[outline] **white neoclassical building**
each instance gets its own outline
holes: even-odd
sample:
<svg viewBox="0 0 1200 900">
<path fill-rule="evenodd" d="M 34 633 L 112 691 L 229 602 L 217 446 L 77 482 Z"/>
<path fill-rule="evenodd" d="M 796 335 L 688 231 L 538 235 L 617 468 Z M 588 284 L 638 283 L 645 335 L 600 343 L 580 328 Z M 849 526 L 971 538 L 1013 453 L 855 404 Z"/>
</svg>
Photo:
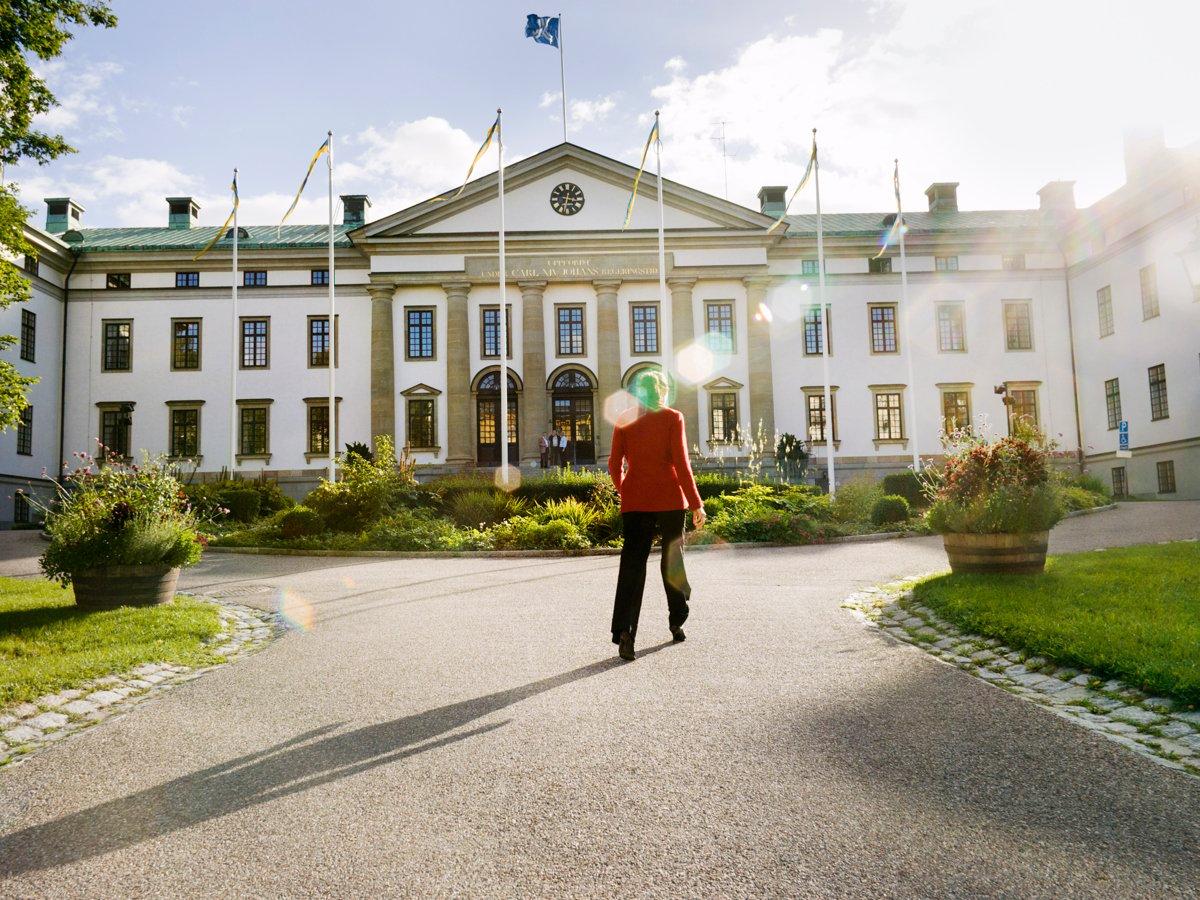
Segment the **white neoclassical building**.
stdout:
<svg viewBox="0 0 1200 900">
<path fill-rule="evenodd" d="M 21 337 L 5 357 L 38 378 L 22 427 L 0 434 L 0 523 L 26 518 L 24 494 L 47 488 L 40 475 L 98 439 L 123 453 L 163 453 L 196 460 L 200 477 L 226 471 L 277 478 L 298 495 L 322 475 L 328 440 L 330 344 L 336 369 L 338 445 L 389 433 L 429 472 L 494 465 L 500 457 L 499 364 L 502 350 L 509 366 L 509 459 L 536 466 L 538 436 L 551 425 L 565 429 L 578 465 L 606 462 L 613 406 L 638 368 L 660 365 L 673 374 L 698 465 L 744 460 L 754 434 L 791 433 L 810 441 L 818 463 L 831 436 L 840 480 L 904 468 L 915 451 L 934 457 L 947 422 L 1005 434 L 1014 415 L 1028 416 L 1122 494 L 1200 498 L 1200 149 L 1166 149 L 1158 135 L 1126 143 L 1127 184 L 1089 209 L 1076 209 L 1070 181 L 1047 184 L 1035 210 L 960 211 L 954 182 L 930 185 L 928 210 L 907 214 L 908 309 L 904 308 L 896 255 L 873 259 L 890 218 L 883 213 L 826 215 L 826 315 L 817 308 L 816 222 L 805 214 L 768 233 L 783 207 L 784 187 L 763 187 L 756 210 L 668 181 L 664 185 L 667 296 L 659 296 L 656 181 L 645 178 L 629 229 L 620 229 L 635 169 L 567 142 L 506 167 L 508 347 L 499 347 L 497 177 L 480 177 L 451 202 L 430 201 L 366 222 L 367 197 L 347 194 L 336 242 L 337 322 L 328 325 L 326 226 L 247 226 L 240 236 L 238 309 L 233 317 L 229 237 L 196 263 L 192 259 L 217 231 L 197 224 L 192 198 L 167 198 L 161 226 L 91 229 L 71 198 L 48 198 L 45 229 L 28 229 L 39 255 L 23 261 L 35 288 L 33 300 L 0 313 L 0 331 Z M 824 410 L 821 341 L 830 341 L 832 411 Z M 1128 422 L 1131 453 L 1118 455 L 1119 422 Z"/>
</svg>

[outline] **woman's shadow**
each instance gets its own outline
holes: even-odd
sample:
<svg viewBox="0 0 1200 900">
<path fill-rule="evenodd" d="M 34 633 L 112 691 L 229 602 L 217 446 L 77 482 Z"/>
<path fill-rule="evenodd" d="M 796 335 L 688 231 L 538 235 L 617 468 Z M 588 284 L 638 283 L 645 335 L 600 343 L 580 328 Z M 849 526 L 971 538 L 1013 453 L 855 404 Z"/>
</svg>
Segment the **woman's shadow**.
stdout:
<svg viewBox="0 0 1200 900">
<path fill-rule="evenodd" d="M 342 723 L 331 724 L 304 733 L 276 745 L 40 825 L 28 827 L 0 838 L 0 877 L 36 871 L 97 856 L 262 803 L 302 791 L 500 728 L 511 720 L 483 724 L 465 731 L 455 730 L 516 703 L 619 666 L 621 661 L 610 658 L 535 682 L 347 732 L 335 733 Z M 671 645 L 667 641 L 638 653 L 641 657 Z"/>
</svg>

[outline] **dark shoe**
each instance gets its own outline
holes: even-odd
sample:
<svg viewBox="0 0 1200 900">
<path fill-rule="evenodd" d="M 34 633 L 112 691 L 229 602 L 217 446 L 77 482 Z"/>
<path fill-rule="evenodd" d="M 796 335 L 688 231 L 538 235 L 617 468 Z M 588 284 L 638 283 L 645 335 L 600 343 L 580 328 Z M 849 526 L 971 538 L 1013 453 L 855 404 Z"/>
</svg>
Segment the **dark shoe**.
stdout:
<svg viewBox="0 0 1200 900">
<path fill-rule="evenodd" d="M 634 645 L 634 638 L 632 634 L 628 629 L 621 633 L 619 643 L 619 655 L 622 660 L 631 661 L 635 660 Z"/>
<path fill-rule="evenodd" d="M 681 626 L 671 626 L 670 630 L 673 638 L 673 642 L 678 643 L 686 640 L 686 636 Z"/>
</svg>

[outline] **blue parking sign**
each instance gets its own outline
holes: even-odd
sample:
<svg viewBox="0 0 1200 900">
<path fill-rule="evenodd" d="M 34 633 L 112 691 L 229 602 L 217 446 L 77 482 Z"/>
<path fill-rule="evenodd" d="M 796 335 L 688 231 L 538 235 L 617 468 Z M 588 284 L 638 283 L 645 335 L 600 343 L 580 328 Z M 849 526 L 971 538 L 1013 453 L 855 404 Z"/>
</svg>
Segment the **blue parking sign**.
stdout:
<svg viewBox="0 0 1200 900">
<path fill-rule="evenodd" d="M 1121 420 L 1119 424 L 1119 450 L 1125 451 L 1129 451 L 1129 432 L 1127 420 Z"/>
</svg>

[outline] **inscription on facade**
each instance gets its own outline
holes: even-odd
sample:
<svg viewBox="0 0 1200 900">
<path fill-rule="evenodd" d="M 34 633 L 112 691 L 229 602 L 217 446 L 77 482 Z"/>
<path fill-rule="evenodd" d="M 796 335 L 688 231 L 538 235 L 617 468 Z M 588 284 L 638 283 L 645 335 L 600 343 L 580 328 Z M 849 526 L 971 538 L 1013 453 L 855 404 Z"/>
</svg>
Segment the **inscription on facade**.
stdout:
<svg viewBox="0 0 1200 900">
<path fill-rule="evenodd" d="M 583 255 L 534 257 L 528 256 L 506 256 L 506 277 L 513 280 L 524 279 L 553 280 L 587 280 L 599 278 L 654 278 L 658 276 L 658 260 L 656 254 L 624 254 L 599 256 Z M 498 257 L 469 257 L 465 262 L 468 277 L 495 279 L 499 277 Z M 673 263 L 668 253 L 667 270 L 671 270 Z"/>
</svg>

